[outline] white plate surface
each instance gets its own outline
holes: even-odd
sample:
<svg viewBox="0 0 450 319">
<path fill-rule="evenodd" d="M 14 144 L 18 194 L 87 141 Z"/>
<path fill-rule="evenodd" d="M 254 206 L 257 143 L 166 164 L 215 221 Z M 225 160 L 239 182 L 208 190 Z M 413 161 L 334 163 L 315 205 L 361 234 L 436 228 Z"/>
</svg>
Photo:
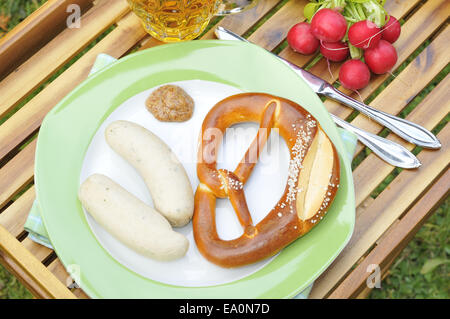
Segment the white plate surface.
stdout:
<svg viewBox="0 0 450 319">
<path fill-rule="evenodd" d="M 108 176 L 146 203 L 153 206 L 152 200 L 143 180 L 135 169 L 109 147 L 104 138 L 104 131 L 107 125 L 116 120 L 126 120 L 140 124 L 159 136 L 174 151 L 186 170 L 194 191 L 198 184 L 196 172 L 196 159 L 198 135 L 204 118 L 212 106 L 224 98 L 242 91 L 234 87 L 219 83 L 199 80 L 191 80 L 172 83 L 181 87 L 194 99 L 195 105 L 193 117 L 188 121 L 180 123 L 170 123 L 157 121 L 145 106 L 145 100 L 157 87 L 141 92 L 123 103 L 107 118 L 93 137 L 85 157 L 80 177 L 80 184 L 89 176 L 95 173 L 100 173 Z M 231 269 L 221 268 L 207 261 L 197 249 L 193 238 L 192 223 L 184 227 L 173 229 L 187 236 L 190 243 L 189 250 L 183 258 L 169 262 L 156 261 L 135 252 L 109 234 L 85 211 L 87 220 L 93 232 L 103 247 L 121 264 L 146 278 L 172 285 L 193 287 L 217 285 L 234 281 L 250 275 L 271 261 L 271 258 L 252 265 Z M 286 186 L 289 158 L 288 149 L 283 139 L 273 130 L 264 152 L 244 188 L 248 206 L 255 224 L 262 220 L 278 201 Z M 255 123 L 245 123 L 234 126 L 227 132 L 221 149 L 218 156 L 218 168 L 235 169 L 256 134 L 259 125 Z M 216 217 L 219 236 L 223 239 L 232 239 L 242 235 L 242 229 L 229 201 L 225 199 L 217 200 Z"/>
</svg>

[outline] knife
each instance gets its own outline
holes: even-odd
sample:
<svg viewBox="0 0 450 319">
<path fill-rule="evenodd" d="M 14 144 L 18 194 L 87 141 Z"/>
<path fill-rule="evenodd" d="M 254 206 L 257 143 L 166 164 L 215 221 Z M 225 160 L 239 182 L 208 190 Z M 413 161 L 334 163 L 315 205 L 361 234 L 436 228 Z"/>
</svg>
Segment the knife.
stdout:
<svg viewBox="0 0 450 319">
<path fill-rule="evenodd" d="M 286 60 L 276 55 L 274 55 L 286 64 L 304 80 L 311 88 L 316 93 L 322 95 L 344 104 L 358 111 L 386 127 L 399 136 L 409 142 L 425 148 L 437 149 L 441 147 L 441 144 L 435 135 L 423 127 L 407 120 L 395 116 L 373 108 L 346 95 L 324 80 Z M 220 26 L 215 29 L 216 36 L 222 40 L 238 40 L 249 43 L 250 41 Z"/>
</svg>

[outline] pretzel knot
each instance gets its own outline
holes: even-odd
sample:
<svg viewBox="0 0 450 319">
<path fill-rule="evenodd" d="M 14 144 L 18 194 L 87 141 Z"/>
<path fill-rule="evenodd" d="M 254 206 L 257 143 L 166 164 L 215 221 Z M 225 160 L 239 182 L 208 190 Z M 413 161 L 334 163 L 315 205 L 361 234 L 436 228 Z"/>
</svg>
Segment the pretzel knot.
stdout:
<svg viewBox="0 0 450 319">
<path fill-rule="evenodd" d="M 289 100 L 262 93 L 244 93 L 228 97 L 215 105 L 206 116 L 203 122 L 197 161 L 197 172 L 200 183 L 196 191 L 193 224 L 194 237 L 199 250 L 206 259 L 222 267 L 237 267 L 255 262 L 273 255 L 310 230 L 322 219 L 335 196 L 339 185 L 339 159 L 335 148 L 315 118 L 299 105 Z M 262 221 L 254 226 L 245 198 L 244 187 L 268 139 L 272 128 L 277 128 L 280 135 L 284 138 L 290 152 L 290 158 L 287 185 L 283 194 L 278 202 Z M 260 128 L 254 140 L 234 171 L 217 169 L 217 155 L 226 129 L 234 124 L 251 121 L 260 123 Z M 243 234 L 238 238 L 231 240 L 222 240 L 217 233 L 215 219 L 215 210 L 216 198 L 229 198 L 243 230 Z"/>
</svg>

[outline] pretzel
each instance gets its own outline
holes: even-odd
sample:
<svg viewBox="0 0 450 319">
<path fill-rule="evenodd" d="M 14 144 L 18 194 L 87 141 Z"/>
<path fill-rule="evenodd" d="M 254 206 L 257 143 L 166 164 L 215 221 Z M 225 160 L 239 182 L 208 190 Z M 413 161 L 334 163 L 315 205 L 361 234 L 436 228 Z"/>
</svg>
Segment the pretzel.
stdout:
<svg viewBox="0 0 450 319">
<path fill-rule="evenodd" d="M 275 254 L 298 238 L 310 231 L 323 217 L 334 198 L 339 186 L 340 168 L 338 155 L 334 146 L 316 119 L 299 105 L 289 100 L 262 93 L 244 93 L 231 96 L 217 103 L 206 116 L 203 123 L 197 160 L 197 172 L 200 183 L 196 191 L 193 221 L 193 228 L 196 245 L 203 256 L 211 262 L 223 267 L 237 267 L 256 262 Z M 287 186 L 279 201 L 263 220 L 254 226 L 246 201 L 243 187 L 250 175 L 268 138 L 272 128 L 276 128 L 286 142 L 290 152 L 290 157 Z M 260 128 L 255 138 L 234 172 L 223 169 L 217 169 L 217 154 L 223 135 L 228 127 L 241 122 L 260 122 Z M 243 229 L 243 234 L 238 238 L 231 240 L 224 240 L 219 237 L 216 230 L 215 211 L 216 198 L 229 198 Z"/>
</svg>

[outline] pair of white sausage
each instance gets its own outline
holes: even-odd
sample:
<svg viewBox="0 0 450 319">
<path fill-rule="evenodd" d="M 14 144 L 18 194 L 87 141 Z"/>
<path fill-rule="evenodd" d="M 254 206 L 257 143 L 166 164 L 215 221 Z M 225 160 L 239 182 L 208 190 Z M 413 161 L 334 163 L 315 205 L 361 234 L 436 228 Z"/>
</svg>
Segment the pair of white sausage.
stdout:
<svg viewBox="0 0 450 319">
<path fill-rule="evenodd" d="M 104 175 L 96 174 L 89 177 L 81 186 L 79 192 L 79 198 L 83 205 L 96 221 L 117 238 L 129 247 L 142 254 L 158 260 L 172 260 L 184 256 L 190 244 L 185 236 L 173 231 L 171 225 L 179 227 L 187 224 L 193 216 L 194 200 L 193 191 L 185 170 L 175 155 L 164 142 L 148 130 L 134 123 L 126 121 L 117 121 L 112 123 L 106 128 L 105 135 L 106 141 L 116 152 L 127 160 L 142 176 L 151 194 L 156 210 L 147 205 L 116 183 Z"/>
</svg>

